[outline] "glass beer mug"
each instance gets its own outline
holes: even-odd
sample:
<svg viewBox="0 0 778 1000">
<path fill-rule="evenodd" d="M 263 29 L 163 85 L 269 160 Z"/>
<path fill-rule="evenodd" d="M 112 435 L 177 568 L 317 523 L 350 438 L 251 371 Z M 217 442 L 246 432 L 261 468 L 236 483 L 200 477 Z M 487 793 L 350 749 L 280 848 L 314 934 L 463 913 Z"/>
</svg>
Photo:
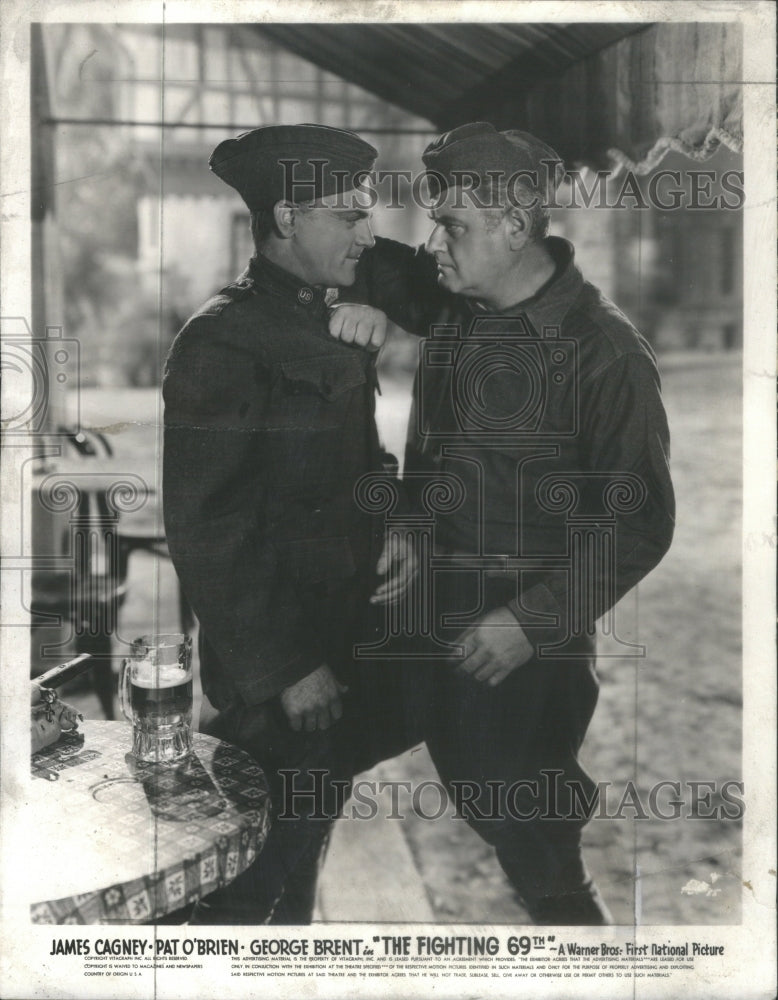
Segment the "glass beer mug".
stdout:
<svg viewBox="0 0 778 1000">
<path fill-rule="evenodd" d="M 174 762 L 183 759 L 190 753 L 192 745 L 192 692 L 191 637 L 178 633 L 144 635 L 132 643 L 130 655 L 123 660 L 119 686 L 120 703 L 123 713 L 133 726 L 132 754 L 137 760 L 157 763 Z"/>
</svg>

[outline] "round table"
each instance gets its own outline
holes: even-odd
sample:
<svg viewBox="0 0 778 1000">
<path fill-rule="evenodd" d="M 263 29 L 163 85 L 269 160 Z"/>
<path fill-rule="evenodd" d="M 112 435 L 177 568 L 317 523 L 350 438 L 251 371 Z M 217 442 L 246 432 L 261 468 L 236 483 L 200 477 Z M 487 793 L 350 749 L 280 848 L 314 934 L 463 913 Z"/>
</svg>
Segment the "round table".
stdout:
<svg viewBox="0 0 778 1000">
<path fill-rule="evenodd" d="M 131 755 L 131 729 L 128 723 L 85 721 L 78 735 L 65 734 L 57 743 L 32 756 L 32 779 L 27 807 L 30 853 L 37 861 L 30 874 L 33 923 L 150 923 L 199 899 L 231 881 L 253 861 L 264 842 L 269 828 L 269 792 L 263 772 L 247 753 L 203 734 L 195 734 L 192 755 L 179 765 L 140 764 Z"/>
</svg>

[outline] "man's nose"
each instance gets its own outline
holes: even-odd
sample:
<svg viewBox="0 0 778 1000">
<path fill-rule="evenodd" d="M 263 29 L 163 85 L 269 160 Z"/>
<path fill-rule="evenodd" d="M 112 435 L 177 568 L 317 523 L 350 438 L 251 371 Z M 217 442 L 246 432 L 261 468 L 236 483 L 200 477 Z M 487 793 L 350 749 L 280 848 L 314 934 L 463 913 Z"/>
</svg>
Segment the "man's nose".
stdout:
<svg viewBox="0 0 778 1000">
<path fill-rule="evenodd" d="M 428 253 L 433 254 L 437 252 L 443 252 L 446 248 L 444 227 L 437 223 L 433 228 L 426 242 L 425 247 Z"/>
<path fill-rule="evenodd" d="M 356 241 L 358 245 L 369 248 L 374 246 L 375 242 L 369 219 L 366 218 L 359 221 L 357 225 L 357 236 Z"/>
</svg>

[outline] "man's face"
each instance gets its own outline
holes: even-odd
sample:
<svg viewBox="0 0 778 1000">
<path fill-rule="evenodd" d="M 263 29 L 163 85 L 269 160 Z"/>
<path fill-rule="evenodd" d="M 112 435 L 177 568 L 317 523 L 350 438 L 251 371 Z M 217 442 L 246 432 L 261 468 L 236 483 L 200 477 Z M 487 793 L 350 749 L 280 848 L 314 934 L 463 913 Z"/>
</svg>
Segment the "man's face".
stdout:
<svg viewBox="0 0 778 1000">
<path fill-rule="evenodd" d="M 345 197 L 329 196 L 318 201 L 312 206 L 304 206 L 297 209 L 295 217 L 295 254 L 301 265 L 301 272 L 309 283 L 327 287 L 350 286 L 355 279 L 357 261 L 364 249 L 375 245 L 370 223 L 371 213 L 367 199 L 358 197 L 354 192 L 347 192 Z"/>
<path fill-rule="evenodd" d="M 501 279 L 512 263 L 510 251 L 507 242 L 504 222 L 499 216 L 499 210 L 478 208 L 467 196 L 457 200 L 449 188 L 448 196 L 428 214 L 434 225 L 425 247 L 435 258 L 438 265 L 438 283 L 449 291 L 489 302 L 493 288 L 498 288 Z"/>
</svg>

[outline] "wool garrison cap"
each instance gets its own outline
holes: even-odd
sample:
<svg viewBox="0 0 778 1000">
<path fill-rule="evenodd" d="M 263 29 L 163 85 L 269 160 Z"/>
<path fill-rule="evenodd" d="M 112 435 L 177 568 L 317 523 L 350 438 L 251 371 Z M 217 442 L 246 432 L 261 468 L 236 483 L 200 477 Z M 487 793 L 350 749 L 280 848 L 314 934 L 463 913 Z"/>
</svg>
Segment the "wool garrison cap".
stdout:
<svg viewBox="0 0 778 1000">
<path fill-rule="evenodd" d="M 217 146 L 209 160 L 211 170 L 240 194 L 250 210 L 269 208 L 281 200 L 303 203 L 313 201 L 321 197 L 351 190 L 371 171 L 378 151 L 351 131 L 314 124 L 262 126 L 224 141 Z"/>
<path fill-rule="evenodd" d="M 463 125 L 443 134 L 427 146 L 422 156 L 432 194 L 436 197 L 445 192 L 448 187 L 463 183 L 463 175 L 474 174 L 484 178 L 498 174 L 509 186 L 512 178 L 541 193 L 546 199 L 550 199 L 564 176 L 564 167 L 560 157 L 551 147 L 529 133 L 516 130 L 497 131 L 491 123 L 476 122 Z"/>
</svg>

